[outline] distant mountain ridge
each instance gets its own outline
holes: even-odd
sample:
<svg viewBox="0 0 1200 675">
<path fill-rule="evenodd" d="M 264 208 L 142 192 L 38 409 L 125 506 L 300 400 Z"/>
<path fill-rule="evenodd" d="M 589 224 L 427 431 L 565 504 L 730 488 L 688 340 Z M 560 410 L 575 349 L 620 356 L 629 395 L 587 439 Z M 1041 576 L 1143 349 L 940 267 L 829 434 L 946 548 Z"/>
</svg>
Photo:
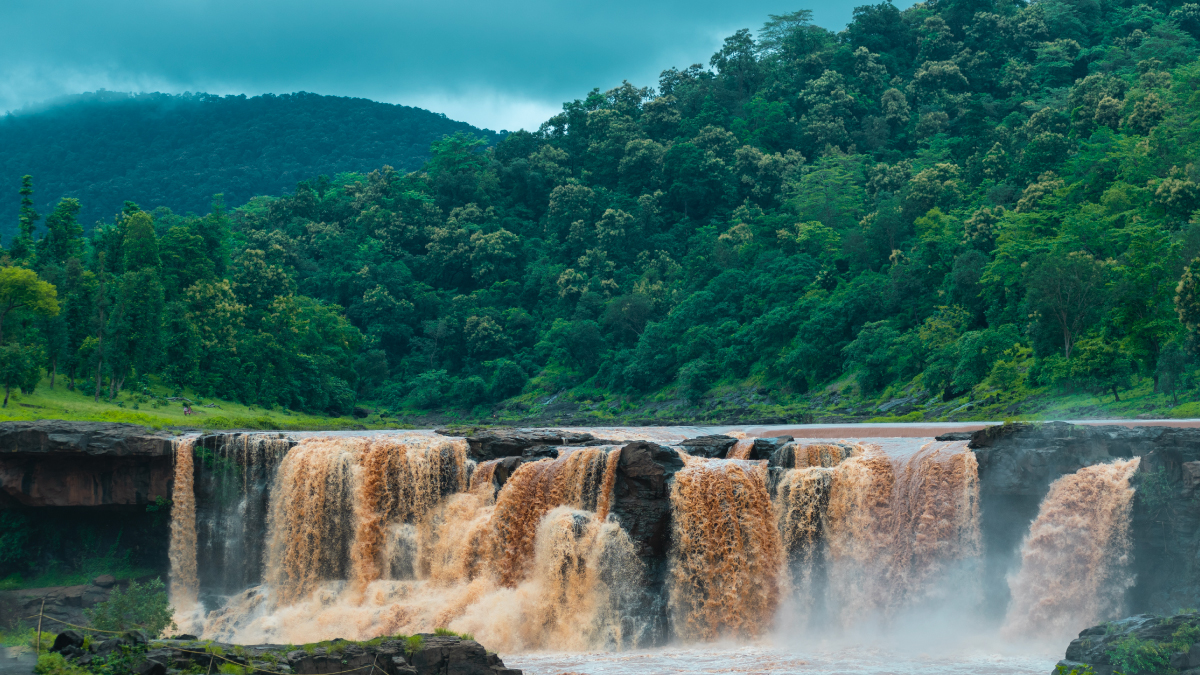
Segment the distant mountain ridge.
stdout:
<svg viewBox="0 0 1200 675">
<path fill-rule="evenodd" d="M 15 232 L 17 197 L 21 175 L 33 174 L 37 210 L 45 215 L 62 196 L 77 197 L 83 205 L 79 220 L 86 227 L 113 217 L 126 199 L 148 208 L 166 206 L 178 213 L 207 213 L 215 193 L 224 193 L 226 204 L 240 205 L 256 195 L 290 193 L 300 180 L 352 171 L 369 171 L 388 164 L 399 170 L 415 170 L 428 158 L 431 141 L 460 132 L 472 133 L 494 144 L 502 135 L 419 108 L 303 92 L 281 95 L 135 94 L 101 91 L 58 99 L 0 117 L 0 199 L 5 204 L 0 229 L 6 240 Z"/>
</svg>

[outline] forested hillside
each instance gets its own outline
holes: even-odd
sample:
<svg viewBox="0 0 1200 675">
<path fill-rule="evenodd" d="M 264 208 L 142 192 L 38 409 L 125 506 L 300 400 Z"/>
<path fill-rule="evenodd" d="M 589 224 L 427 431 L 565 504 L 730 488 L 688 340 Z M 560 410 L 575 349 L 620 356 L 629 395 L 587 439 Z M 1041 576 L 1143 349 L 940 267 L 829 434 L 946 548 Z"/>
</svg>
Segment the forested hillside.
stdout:
<svg viewBox="0 0 1200 675">
<path fill-rule="evenodd" d="M 73 197 L 81 201 L 80 220 L 89 230 L 97 220 L 111 220 L 126 199 L 150 208 L 165 206 L 179 213 L 206 213 L 213 195 L 222 192 L 230 203 L 240 204 L 257 195 L 289 193 L 298 181 L 324 174 L 369 170 L 387 164 L 406 171 L 416 170 L 428 159 L 430 143 L 448 133 L 471 132 L 494 142 L 499 136 L 426 110 L 359 99 L 300 93 L 278 96 L 241 96 L 141 94 L 133 95 L 105 91 L 55 100 L 42 107 L 10 113 L 0 119 L 0 183 L 16 187 L 22 175 L 31 174 L 38 178 L 37 209 L 48 212 L 61 197 Z M 0 231 L 7 238 L 15 232 L 15 222 L 8 218 Z"/>
<path fill-rule="evenodd" d="M 412 174 L 385 166 L 367 175 L 301 181 L 294 193 L 197 218 L 128 209 L 84 242 L 67 199 L 45 221 L 49 234 L 10 245 L 11 260 L 58 287 L 59 312 L 3 323 L 9 356 L 27 343 L 44 365 L 108 391 L 150 375 L 204 392 L 262 405 L 342 412 L 359 399 L 396 411 L 461 409 L 470 418 L 533 416 L 570 400 L 572 415 L 609 420 L 631 415 L 705 419 L 725 400 L 751 416 L 834 410 L 859 419 L 887 399 L 911 419 L 984 414 L 1030 414 L 1026 401 L 1084 394 L 1109 403 L 1139 387 L 1142 398 L 1163 410 L 1195 398 L 1194 335 L 1200 322 L 1200 102 L 1199 5 L 1045 0 L 1035 3 L 966 1 L 859 7 L 847 29 L 837 34 L 812 25 L 805 11 L 771 18 L 760 31 L 738 30 L 706 64 L 665 71 L 653 89 L 628 84 L 573 101 L 536 131 L 511 133 L 493 148 L 462 133 L 434 143 L 430 161 Z"/>
</svg>

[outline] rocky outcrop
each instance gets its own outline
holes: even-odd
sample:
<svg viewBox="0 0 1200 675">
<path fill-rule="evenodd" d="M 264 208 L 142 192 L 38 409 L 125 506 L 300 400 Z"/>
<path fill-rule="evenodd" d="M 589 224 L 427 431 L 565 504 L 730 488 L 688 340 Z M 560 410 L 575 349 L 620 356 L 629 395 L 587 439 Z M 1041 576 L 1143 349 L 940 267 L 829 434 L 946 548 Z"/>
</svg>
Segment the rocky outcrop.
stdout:
<svg viewBox="0 0 1200 675">
<path fill-rule="evenodd" d="M 684 465 L 677 451 L 649 442 L 633 442 L 622 447 L 613 490 L 611 514 L 628 533 L 645 568 L 644 585 L 634 614 L 645 628 L 645 634 L 633 641 L 637 644 L 658 644 L 665 641 L 668 632 L 665 584 L 667 572 L 667 554 L 671 543 L 672 527 L 670 495 L 671 479 Z"/>
<path fill-rule="evenodd" d="M 91 422 L 75 422 L 52 420 L 0 423 L 0 456 L 66 454 L 111 457 L 167 457 L 171 456 L 172 442 L 170 436 L 153 432 L 141 426 L 130 424 Z"/>
<path fill-rule="evenodd" d="M 118 650 L 140 654 L 132 666 L 132 672 L 138 675 L 164 675 L 194 669 L 213 673 L 226 664 L 268 672 L 302 675 L 326 675 L 336 673 L 358 673 L 362 675 L 460 675 L 521 675 L 522 671 L 505 667 L 500 657 L 473 640 L 451 635 L 421 634 L 418 642 L 385 638 L 364 642 L 354 642 L 338 639 L 298 649 L 273 644 L 242 646 L 196 640 L 190 636 L 178 636 L 185 639 L 149 640 L 141 631 L 132 631 L 111 639 L 92 642 L 85 647 L 83 635 L 72 630 L 58 635 L 52 649 L 85 668 Z"/>
<path fill-rule="evenodd" d="M 40 420 L 41 421 L 0 423 L 0 506 L 104 506 L 145 504 L 169 495 L 173 440 L 168 436 L 157 434 L 137 425 L 126 424 Z"/>
<path fill-rule="evenodd" d="M 107 600 L 112 590 L 126 585 L 127 581 L 117 582 L 112 576 L 104 575 L 95 579 L 89 584 L 61 587 L 36 588 L 7 591 L 0 591 L 0 606 L 4 613 L 12 612 L 14 617 L 23 617 L 36 615 L 44 609 L 45 616 L 55 620 L 78 625 L 88 625 L 83 610 Z M 47 621 L 47 630 L 57 632 L 59 624 Z"/>
<path fill-rule="evenodd" d="M 1083 467 L 1140 456 L 1139 469 L 1132 482 L 1138 491 L 1134 501 L 1130 533 L 1133 544 L 1132 566 L 1138 583 L 1127 592 L 1127 609 L 1136 612 L 1162 612 L 1200 604 L 1200 501 L 1192 498 L 1200 484 L 1200 429 L 1157 426 L 1090 426 L 1051 423 L 995 425 L 973 433 L 969 444 L 979 462 L 981 527 L 986 556 L 985 587 L 990 607 L 1005 607 L 1009 595 L 1005 577 L 1016 568 L 1020 544 L 1052 482 Z"/>
<path fill-rule="evenodd" d="M 558 429 L 499 429 L 478 430 L 465 436 L 471 457 L 477 461 L 485 461 L 504 457 L 521 456 L 527 449 L 539 446 L 583 445 L 597 440 L 592 434 L 566 431 Z M 437 433 L 448 436 L 460 436 L 460 429 L 438 429 Z"/>
<path fill-rule="evenodd" d="M 725 458 L 730 450 L 737 442 L 736 438 L 724 435 L 706 435 L 687 439 L 678 443 L 689 455 L 706 458 Z"/>
<path fill-rule="evenodd" d="M 1065 672 L 1090 666 L 1097 675 L 1113 675 L 1117 673 L 1177 673 L 1189 675 L 1200 675 L 1200 613 L 1190 612 L 1172 616 L 1138 615 L 1085 629 L 1068 646 L 1065 657 L 1058 665 L 1065 667 Z"/>
</svg>

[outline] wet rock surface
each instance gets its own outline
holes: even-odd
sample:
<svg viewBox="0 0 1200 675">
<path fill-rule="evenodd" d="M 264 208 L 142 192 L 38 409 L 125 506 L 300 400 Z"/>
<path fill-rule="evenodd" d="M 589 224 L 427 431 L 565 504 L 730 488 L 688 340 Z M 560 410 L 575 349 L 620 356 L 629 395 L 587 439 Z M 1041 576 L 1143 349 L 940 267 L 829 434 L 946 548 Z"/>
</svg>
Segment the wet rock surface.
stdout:
<svg viewBox="0 0 1200 675">
<path fill-rule="evenodd" d="M 592 434 L 566 431 L 558 429 L 508 429 L 501 428 L 481 430 L 465 436 L 472 459 L 483 461 L 505 457 L 520 456 L 528 449 L 540 446 L 582 445 L 597 439 Z M 460 429 L 438 429 L 437 433 L 448 436 L 460 436 Z"/>
<path fill-rule="evenodd" d="M 140 456 L 145 457 L 170 456 L 172 447 L 170 436 L 153 432 L 139 425 L 118 423 L 78 422 L 51 420 L 0 422 L 0 456 L 17 454 L 22 455 L 42 455 L 58 453 L 116 457 Z"/>
<path fill-rule="evenodd" d="M 737 442 L 736 438 L 724 435 L 706 435 L 683 440 L 678 444 L 689 454 L 696 457 L 711 458 L 725 458 L 730 450 Z"/>
<path fill-rule="evenodd" d="M 1073 668 L 1092 667 L 1097 675 L 1114 675 L 1118 673 L 1183 673 L 1189 675 L 1200 675 L 1200 613 L 1189 612 L 1171 616 L 1142 614 L 1088 628 L 1080 632 L 1079 637 L 1071 642 L 1066 651 L 1065 659 L 1058 663 L 1068 672 Z M 1133 666 L 1135 657 L 1142 667 Z"/>
<path fill-rule="evenodd" d="M 11 613 L 14 617 L 23 617 L 37 615 L 45 600 L 44 613 L 46 617 L 76 625 L 88 625 L 83 610 L 107 600 L 112 590 L 122 587 L 125 583 L 117 583 L 110 575 L 107 578 L 99 577 L 90 584 L 59 587 L 36 588 L 8 591 L 0 591 L 0 615 Z M 56 633 L 62 626 L 54 621 L 47 621 L 45 629 Z"/>
<path fill-rule="evenodd" d="M 645 566 L 645 582 L 636 612 L 645 622 L 648 633 L 640 640 L 652 644 L 664 641 L 668 630 L 665 585 L 672 526 L 670 494 L 672 478 L 684 465 L 677 451 L 651 442 L 633 442 L 622 447 L 613 490 L 611 514 L 627 532 L 635 547 L 638 556 Z"/>
<path fill-rule="evenodd" d="M 141 655 L 133 658 L 130 670 L 137 675 L 173 675 L 190 669 L 217 672 L 223 664 L 252 667 L 256 672 L 307 675 L 357 674 L 364 675 L 522 675 L 520 670 L 507 668 L 500 657 L 473 640 L 451 635 L 421 634 L 421 645 L 416 648 L 406 640 L 385 638 L 363 642 L 353 642 L 339 639 L 299 648 L 294 646 L 270 644 L 246 646 L 195 640 L 192 636 L 175 636 L 179 639 L 149 640 L 144 633 L 133 631 L 105 640 L 93 640 L 86 645 L 82 634 L 67 630 L 58 636 L 52 650 L 85 668 L 99 666 L 114 653 L 131 652 Z"/>
</svg>

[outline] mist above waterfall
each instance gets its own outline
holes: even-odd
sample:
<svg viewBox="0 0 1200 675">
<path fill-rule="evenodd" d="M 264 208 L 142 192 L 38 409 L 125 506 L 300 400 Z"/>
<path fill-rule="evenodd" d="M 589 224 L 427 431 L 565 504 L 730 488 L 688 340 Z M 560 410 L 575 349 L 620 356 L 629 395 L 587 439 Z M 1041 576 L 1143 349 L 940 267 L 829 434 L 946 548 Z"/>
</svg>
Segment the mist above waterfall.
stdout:
<svg viewBox="0 0 1200 675">
<path fill-rule="evenodd" d="M 217 454 L 242 477 L 264 475 L 264 488 L 226 495 L 222 506 L 179 502 L 173 513 L 173 598 L 208 597 L 211 610 L 202 619 L 202 637 L 241 642 L 301 643 L 337 637 L 360 639 L 448 627 L 508 653 L 554 650 L 625 650 L 674 643 L 708 642 L 824 646 L 827 650 L 868 638 L 877 644 L 942 649 L 1001 644 L 984 605 L 978 464 L 963 441 L 781 442 L 772 462 L 753 458 L 753 438 L 732 445 L 729 459 L 705 458 L 647 443 L 560 447 L 540 454 L 475 463 L 464 440 L 411 431 L 376 437 L 315 435 L 277 453 Z M 1057 627 L 1076 630 L 1118 612 L 1123 585 L 1120 522 L 1128 523 L 1128 481 L 1137 463 L 1090 467 L 1055 484 L 1028 540 L 1008 612 L 1008 625 L 1040 626 L 1037 596 L 1047 584 L 1086 589 L 1112 599 L 1058 621 Z M 235 590 L 189 580 L 187 547 L 214 548 L 213 535 L 235 539 L 261 526 L 262 558 L 239 561 L 261 579 Z M 188 537 L 187 518 L 245 518 L 248 503 L 263 498 L 267 505 L 259 526 L 201 528 L 199 540 Z M 1105 520 L 1061 538 L 1050 524 L 1106 495 Z M 204 483 L 190 474 L 190 447 L 181 442 L 176 465 L 176 486 Z M 1109 551 L 1109 566 L 1081 564 L 1070 555 L 1083 551 Z M 666 490 L 655 497 L 641 481 L 657 470 Z M 649 504 L 664 504 L 670 518 L 653 521 Z M 657 540 L 667 547 L 661 558 L 649 552 Z M 682 441 L 655 431 L 663 444 Z M 1055 541 L 1062 557 L 1048 555 Z"/>
</svg>

